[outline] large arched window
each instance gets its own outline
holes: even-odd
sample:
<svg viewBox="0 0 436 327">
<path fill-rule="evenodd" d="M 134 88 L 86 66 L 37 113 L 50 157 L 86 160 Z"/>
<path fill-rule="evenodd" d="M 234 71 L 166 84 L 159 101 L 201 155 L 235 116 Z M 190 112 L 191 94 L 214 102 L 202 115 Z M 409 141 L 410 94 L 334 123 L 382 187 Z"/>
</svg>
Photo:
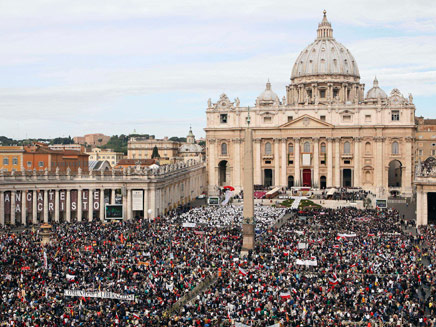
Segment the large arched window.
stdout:
<svg viewBox="0 0 436 327">
<path fill-rule="evenodd" d="M 272 149 L 271 144 L 272 143 L 268 142 L 266 143 L 265 144 L 265 154 L 267 155 L 271 155 L 272 153 Z"/>
<path fill-rule="evenodd" d="M 325 143 L 321 143 L 321 152 L 322 154 L 326 153 L 326 144 Z"/>
<path fill-rule="evenodd" d="M 344 154 L 350 154 L 350 144 L 347 140 L 344 144 Z"/>
<path fill-rule="evenodd" d="M 223 155 L 227 155 L 227 145 L 226 143 L 222 143 L 221 146 L 221 154 Z"/>
<path fill-rule="evenodd" d="M 304 145 L 304 152 L 310 152 L 310 143 L 309 142 L 305 142 Z"/>
<path fill-rule="evenodd" d="M 394 141 L 392 144 L 392 154 L 399 154 L 399 146 L 398 142 Z"/>
<path fill-rule="evenodd" d="M 288 143 L 288 154 L 292 155 L 294 152 L 294 146 L 291 142 L 289 145 Z"/>
</svg>

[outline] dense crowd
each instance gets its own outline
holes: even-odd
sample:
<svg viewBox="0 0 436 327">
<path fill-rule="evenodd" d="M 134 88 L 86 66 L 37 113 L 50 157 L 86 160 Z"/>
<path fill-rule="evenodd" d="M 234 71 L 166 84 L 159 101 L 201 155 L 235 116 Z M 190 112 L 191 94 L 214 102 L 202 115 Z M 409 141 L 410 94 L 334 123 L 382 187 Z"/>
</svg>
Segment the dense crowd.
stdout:
<svg viewBox="0 0 436 327">
<path fill-rule="evenodd" d="M 240 257 L 241 245 L 240 217 L 241 209 L 230 206 L 194 209 L 186 214 L 162 217 L 149 224 L 141 220 L 118 223 L 104 224 L 98 222 L 56 225 L 54 229 L 53 242 L 46 246 L 40 246 L 38 233 L 27 230 L 20 233 L 5 232 L 0 235 L 0 323 L 9 326 L 204 326 L 231 325 L 235 322 L 256 326 L 270 326 L 279 322 L 284 326 L 332 326 L 372 321 L 388 323 L 394 326 L 435 326 L 436 270 L 430 263 L 434 263 L 436 246 L 436 233 L 433 227 L 420 228 L 416 236 L 404 231 L 397 211 L 379 211 L 345 208 L 338 210 L 318 209 L 304 213 L 305 219 L 295 216 L 279 229 L 269 228 L 284 212 L 271 207 L 256 207 L 257 220 L 266 231 L 259 236 L 255 250 L 246 257 Z M 122 295 L 134 295 L 134 301 L 96 298 L 85 296 L 64 296 L 64 290 L 107 291 Z M 173 305 L 203 281 L 209 279 L 213 282 L 176 312 L 169 311 Z M 195 228 L 183 228 L 182 224 L 187 221 L 198 223 Z"/>
<path fill-rule="evenodd" d="M 336 188 L 334 193 L 332 194 L 327 190 L 323 190 L 321 194 L 317 195 L 318 198 L 323 199 L 344 200 L 353 201 L 366 199 L 370 193 L 371 192 L 360 189 L 354 189 L 342 187 L 343 188 Z"/>
</svg>

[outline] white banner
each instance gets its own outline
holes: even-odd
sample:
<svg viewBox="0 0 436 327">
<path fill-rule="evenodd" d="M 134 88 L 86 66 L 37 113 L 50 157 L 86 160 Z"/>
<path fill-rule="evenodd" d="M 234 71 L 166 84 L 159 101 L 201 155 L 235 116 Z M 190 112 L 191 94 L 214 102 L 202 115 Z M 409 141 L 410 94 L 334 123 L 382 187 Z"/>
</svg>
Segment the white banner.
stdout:
<svg viewBox="0 0 436 327">
<path fill-rule="evenodd" d="M 98 291 L 94 292 L 90 291 L 74 290 L 64 290 L 64 296 L 79 297 L 101 298 L 115 299 L 120 300 L 134 301 L 135 297 L 133 294 L 128 295 L 124 295 L 106 291 Z"/>
<path fill-rule="evenodd" d="M 306 249 L 308 248 L 308 244 L 307 243 L 299 242 L 298 245 L 298 249 Z"/>
<path fill-rule="evenodd" d="M 183 223 L 182 227 L 191 228 L 192 228 L 196 227 L 196 223 L 192 223 L 186 222 L 187 223 Z"/>
<path fill-rule="evenodd" d="M 144 210 L 143 201 L 144 199 L 143 190 L 132 190 L 132 210 L 135 211 L 140 211 Z"/>
<path fill-rule="evenodd" d="M 349 238 L 355 237 L 358 235 L 354 233 L 348 234 L 344 234 L 338 233 L 338 237 Z"/>
<path fill-rule="evenodd" d="M 303 154 L 302 157 L 303 161 L 302 159 L 303 162 L 302 165 L 305 166 L 310 166 L 311 164 L 311 155 L 306 153 L 307 154 Z"/>
<path fill-rule="evenodd" d="M 317 262 L 316 258 L 315 260 L 303 260 L 297 259 L 296 262 L 297 265 L 313 266 L 317 266 Z"/>
</svg>

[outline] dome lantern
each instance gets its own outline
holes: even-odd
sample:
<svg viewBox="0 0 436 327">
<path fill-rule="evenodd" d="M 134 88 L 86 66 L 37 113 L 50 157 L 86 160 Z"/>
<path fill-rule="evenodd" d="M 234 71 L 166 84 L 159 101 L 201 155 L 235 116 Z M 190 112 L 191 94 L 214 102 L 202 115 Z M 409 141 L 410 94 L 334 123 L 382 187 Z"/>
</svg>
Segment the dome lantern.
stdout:
<svg viewBox="0 0 436 327">
<path fill-rule="evenodd" d="M 317 35 L 317 39 L 333 39 L 333 30 L 331 26 L 331 24 L 327 19 L 326 14 L 326 10 L 324 10 L 323 13 L 323 17 L 322 22 L 318 24 Z"/>
</svg>

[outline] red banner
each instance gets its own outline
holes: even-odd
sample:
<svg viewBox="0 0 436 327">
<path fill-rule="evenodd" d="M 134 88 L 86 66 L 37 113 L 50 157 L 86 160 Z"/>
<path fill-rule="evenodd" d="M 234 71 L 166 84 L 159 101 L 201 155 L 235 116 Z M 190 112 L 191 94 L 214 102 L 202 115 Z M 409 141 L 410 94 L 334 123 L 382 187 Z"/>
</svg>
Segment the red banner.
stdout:
<svg viewBox="0 0 436 327">
<path fill-rule="evenodd" d="M 76 190 L 71 190 L 70 200 L 71 202 L 71 211 L 77 211 L 78 201 L 78 191 Z"/>
<path fill-rule="evenodd" d="M 37 191 L 37 212 L 39 213 L 43 212 L 44 206 L 44 191 Z"/>
<path fill-rule="evenodd" d="M 27 191 L 26 196 L 26 208 L 28 213 L 32 213 L 33 211 L 33 191 Z"/>
<path fill-rule="evenodd" d="M 60 190 L 59 193 L 59 210 L 60 212 L 64 212 L 66 209 L 66 190 Z"/>
<path fill-rule="evenodd" d="M 82 190 L 82 211 L 88 211 L 89 203 L 89 191 L 87 190 Z"/>
</svg>

